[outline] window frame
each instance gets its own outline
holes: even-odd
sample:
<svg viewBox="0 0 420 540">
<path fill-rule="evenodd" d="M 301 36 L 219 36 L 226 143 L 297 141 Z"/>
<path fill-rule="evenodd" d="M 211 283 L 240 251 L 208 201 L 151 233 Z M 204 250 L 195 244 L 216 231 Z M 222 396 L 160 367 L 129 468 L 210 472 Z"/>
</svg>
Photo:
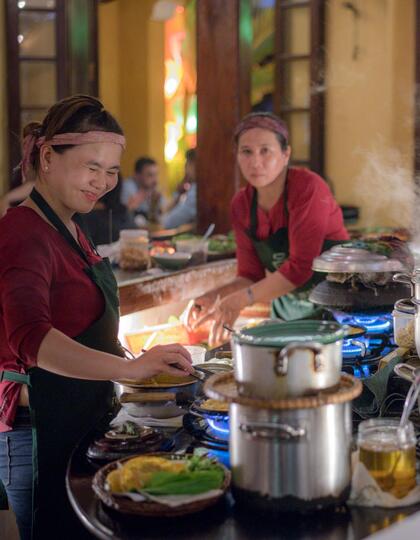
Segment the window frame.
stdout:
<svg viewBox="0 0 420 540">
<path fill-rule="evenodd" d="M 309 113 L 309 134 L 310 138 L 309 149 L 309 160 L 293 160 L 293 164 L 306 166 L 321 175 L 324 175 L 325 144 L 324 116 L 325 106 L 324 91 L 311 92 L 311 88 L 323 88 L 324 84 L 325 62 L 325 0 L 276 0 L 275 9 L 275 77 L 274 110 L 280 117 L 285 113 L 290 114 Z M 306 7 L 309 9 L 311 35 L 310 40 L 310 50 L 308 54 L 289 54 L 284 51 L 281 30 L 283 26 L 284 10 Z M 285 67 L 288 63 L 303 60 L 309 61 L 310 77 L 310 100 L 309 107 L 294 108 L 283 105 L 282 99 L 285 92 Z"/>
<path fill-rule="evenodd" d="M 55 8 L 35 8 L 29 7 L 19 8 L 16 0 L 7 0 L 6 5 L 7 38 L 7 60 L 8 76 L 7 80 L 8 102 L 8 135 L 10 172 L 19 162 L 21 158 L 20 141 L 22 128 L 21 123 L 21 113 L 26 109 L 36 110 L 38 107 L 23 107 L 21 103 L 20 82 L 20 62 L 47 61 L 56 64 L 56 93 L 58 100 L 65 96 L 68 85 L 68 69 L 67 36 L 65 0 L 56 0 Z M 32 13 L 55 13 L 55 33 L 56 49 L 55 56 L 46 58 L 42 56 L 19 56 L 19 46 L 17 38 L 19 31 L 19 12 Z"/>
</svg>

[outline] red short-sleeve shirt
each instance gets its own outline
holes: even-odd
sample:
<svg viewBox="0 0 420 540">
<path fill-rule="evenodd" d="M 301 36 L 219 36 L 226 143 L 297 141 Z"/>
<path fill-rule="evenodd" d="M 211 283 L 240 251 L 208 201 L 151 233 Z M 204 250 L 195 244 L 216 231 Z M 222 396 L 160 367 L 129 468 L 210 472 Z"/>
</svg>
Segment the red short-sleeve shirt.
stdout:
<svg viewBox="0 0 420 540">
<path fill-rule="evenodd" d="M 21 206 L 10 210 L 0 221 L 0 371 L 7 370 L 23 372 L 28 368 L 36 365 L 38 352 L 41 342 L 51 328 L 55 328 L 70 337 L 77 337 L 102 315 L 105 306 L 102 293 L 87 275 L 84 270 L 87 264 L 56 230 L 44 220 L 33 209 Z M 20 385 L 5 381 L 0 384 L 0 431 L 11 430 L 17 405 Z M 79 243 L 86 253 L 90 264 L 97 262 L 101 259 L 93 250 L 82 231 L 78 228 Z"/>
<path fill-rule="evenodd" d="M 288 217 L 285 212 L 283 194 L 268 213 L 257 207 L 258 222 L 257 237 L 262 241 L 282 227 L 288 226 L 289 250 L 289 257 L 277 270 L 298 288 L 309 280 L 313 273 L 311 268 L 313 259 L 321 253 L 322 246 L 325 240 L 346 240 L 350 238 L 344 226 L 342 212 L 325 181 L 321 177 L 307 169 L 291 167 L 288 172 L 287 183 L 287 201 Z M 250 227 L 250 217 L 253 187 L 248 184 L 235 195 L 231 204 L 231 218 L 236 237 L 237 249 L 238 275 L 250 279 L 255 282 L 265 277 L 265 270 L 247 233 Z"/>
</svg>

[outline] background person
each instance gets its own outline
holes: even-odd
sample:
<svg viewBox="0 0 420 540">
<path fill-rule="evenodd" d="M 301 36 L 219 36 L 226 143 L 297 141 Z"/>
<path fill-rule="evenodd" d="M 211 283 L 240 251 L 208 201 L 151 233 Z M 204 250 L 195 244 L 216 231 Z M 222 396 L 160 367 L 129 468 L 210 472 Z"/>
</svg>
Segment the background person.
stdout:
<svg viewBox="0 0 420 540">
<path fill-rule="evenodd" d="M 121 202 L 131 211 L 138 215 L 142 215 L 146 221 L 157 222 L 165 202 L 163 195 L 159 192 L 159 170 L 156 161 L 148 157 L 141 157 L 135 163 L 133 176 L 128 178 L 123 181 L 121 195 Z"/>
<path fill-rule="evenodd" d="M 173 200 L 165 213 L 161 218 L 161 225 L 166 229 L 170 229 L 178 227 L 182 225 L 195 222 L 197 215 L 197 195 L 196 172 L 196 149 L 189 149 L 186 153 L 185 174 L 174 195 Z"/>
<path fill-rule="evenodd" d="M 315 173 L 303 168 L 289 167 L 291 151 L 288 141 L 288 130 L 283 121 L 272 113 L 257 113 L 248 114 L 236 128 L 235 137 L 238 165 L 248 184 L 234 196 L 231 205 L 231 218 L 237 245 L 238 277 L 227 286 L 205 293 L 189 305 L 188 324 L 194 328 L 209 319 L 214 320 L 209 343 L 214 344 L 228 338 L 222 324 L 232 326 L 242 308 L 253 303 L 272 301 L 272 315 L 289 321 L 314 316 L 315 307 L 308 299 L 309 291 L 320 277 L 312 272 L 312 260 L 323 251 L 349 238 L 343 223 L 342 212 L 325 181 Z"/>
</svg>

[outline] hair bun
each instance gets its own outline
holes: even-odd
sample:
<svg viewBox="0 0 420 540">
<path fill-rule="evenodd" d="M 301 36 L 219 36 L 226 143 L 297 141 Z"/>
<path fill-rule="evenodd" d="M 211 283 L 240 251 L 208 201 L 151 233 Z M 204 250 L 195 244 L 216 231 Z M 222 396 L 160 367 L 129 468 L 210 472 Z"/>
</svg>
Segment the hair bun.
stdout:
<svg viewBox="0 0 420 540">
<path fill-rule="evenodd" d="M 41 135 L 42 131 L 42 124 L 39 122 L 34 121 L 25 125 L 23 129 L 23 137 L 25 137 L 28 135 L 32 135 L 37 138 Z"/>
</svg>

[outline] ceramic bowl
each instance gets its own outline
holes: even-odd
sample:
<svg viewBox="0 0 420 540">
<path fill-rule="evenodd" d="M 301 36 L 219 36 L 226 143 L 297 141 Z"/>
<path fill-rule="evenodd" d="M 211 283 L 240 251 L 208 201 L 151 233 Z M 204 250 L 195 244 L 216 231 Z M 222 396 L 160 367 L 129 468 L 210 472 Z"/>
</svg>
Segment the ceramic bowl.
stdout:
<svg viewBox="0 0 420 540">
<path fill-rule="evenodd" d="M 167 253 L 157 254 L 152 257 L 153 261 L 159 266 L 164 269 L 171 270 L 179 270 L 186 267 L 190 261 L 192 257 L 192 253 L 180 252 L 176 252 L 171 254 Z"/>
</svg>

